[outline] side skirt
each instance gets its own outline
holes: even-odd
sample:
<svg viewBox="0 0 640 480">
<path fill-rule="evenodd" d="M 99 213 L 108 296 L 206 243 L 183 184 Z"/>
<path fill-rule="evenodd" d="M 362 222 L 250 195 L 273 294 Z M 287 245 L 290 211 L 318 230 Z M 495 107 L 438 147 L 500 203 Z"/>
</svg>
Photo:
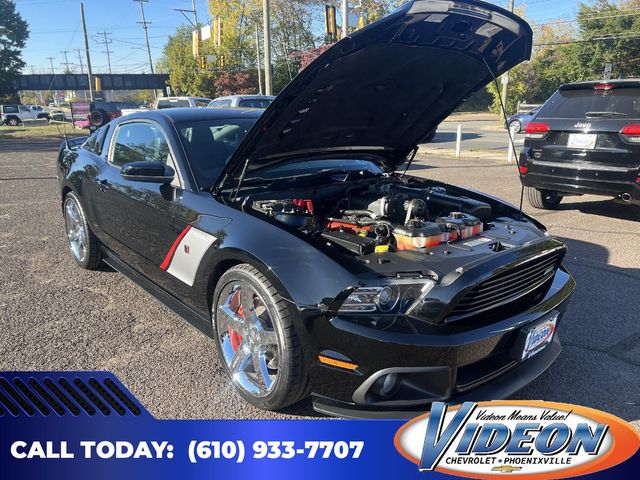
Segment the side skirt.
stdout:
<svg viewBox="0 0 640 480">
<path fill-rule="evenodd" d="M 107 249 L 103 248 L 103 261 L 112 268 L 124 275 L 178 315 L 189 323 L 193 327 L 208 337 L 213 338 L 213 333 L 211 320 L 203 316 L 166 291 L 132 268 L 112 252 Z"/>
</svg>

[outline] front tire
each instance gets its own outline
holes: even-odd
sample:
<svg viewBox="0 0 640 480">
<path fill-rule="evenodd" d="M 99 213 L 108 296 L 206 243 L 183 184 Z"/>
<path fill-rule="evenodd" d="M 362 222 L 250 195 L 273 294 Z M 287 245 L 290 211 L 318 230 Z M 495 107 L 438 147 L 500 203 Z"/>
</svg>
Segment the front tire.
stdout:
<svg viewBox="0 0 640 480">
<path fill-rule="evenodd" d="M 99 242 L 91 230 L 87 222 L 85 215 L 78 198 L 73 192 L 69 192 L 64 199 L 63 210 L 65 221 L 65 227 L 72 256 L 76 263 L 82 268 L 92 270 L 99 268 L 101 264 L 101 255 Z"/>
<path fill-rule="evenodd" d="M 529 202 L 534 208 L 550 210 L 557 209 L 562 199 L 558 192 L 550 190 L 537 189 L 532 187 L 525 187 L 525 192 Z"/>
<path fill-rule="evenodd" d="M 243 398 L 256 407 L 267 410 L 277 410 L 296 402 L 306 394 L 306 374 L 304 370 L 302 348 L 294 326 L 294 310 L 260 271 L 248 264 L 241 264 L 233 267 L 223 274 L 215 287 L 212 305 L 212 317 L 216 347 L 226 372 L 234 388 Z"/>
</svg>

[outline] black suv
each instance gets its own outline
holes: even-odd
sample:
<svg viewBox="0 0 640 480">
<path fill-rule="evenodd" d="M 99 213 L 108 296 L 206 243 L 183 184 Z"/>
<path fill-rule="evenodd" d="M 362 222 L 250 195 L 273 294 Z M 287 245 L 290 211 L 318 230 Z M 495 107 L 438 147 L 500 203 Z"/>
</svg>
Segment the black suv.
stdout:
<svg viewBox="0 0 640 480">
<path fill-rule="evenodd" d="M 520 154 L 520 178 L 525 186 L 528 199 L 533 207 L 545 209 L 556 208 L 564 196 L 587 194 L 604 195 L 614 197 L 626 203 L 640 204 L 640 79 L 583 82 L 562 85 L 544 105 L 533 121 L 529 123 L 525 131 L 525 147 Z"/>
</svg>

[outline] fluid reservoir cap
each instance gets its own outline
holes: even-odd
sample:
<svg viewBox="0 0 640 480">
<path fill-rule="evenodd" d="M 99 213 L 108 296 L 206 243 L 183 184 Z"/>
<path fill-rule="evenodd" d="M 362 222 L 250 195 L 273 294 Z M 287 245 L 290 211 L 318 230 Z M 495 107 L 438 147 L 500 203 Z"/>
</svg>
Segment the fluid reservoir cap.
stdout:
<svg viewBox="0 0 640 480">
<path fill-rule="evenodd" d="M 456 219 L 460 219 L 465 218 L 465 214 L 462 212 L 451 212 L 450 214 L 450 218 Z"/>
</svg>

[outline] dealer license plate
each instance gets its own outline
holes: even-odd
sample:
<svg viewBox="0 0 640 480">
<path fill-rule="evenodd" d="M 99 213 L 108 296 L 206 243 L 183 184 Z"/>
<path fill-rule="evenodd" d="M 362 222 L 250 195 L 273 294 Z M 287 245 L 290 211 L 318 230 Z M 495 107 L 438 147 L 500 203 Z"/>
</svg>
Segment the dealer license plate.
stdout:
<svg viewBox="0 0 640 480">
<path fill-rule="evenodd" d="M 523 361 L 535 355 L 545 348 L 553 339 L 556 327 L 556 324 L 560 314 L 558 312 L 554 312 L 540 322 L 531 327 L 529 331 L 527 332 L 521 357 Z"/>
<path fill-rule="evenodd" d="M 596 145 L 597 138 L 597 134 L 569 134 L 567 147 L 571 148 L 582 149 L 594 149 Z"/>
</svg>

